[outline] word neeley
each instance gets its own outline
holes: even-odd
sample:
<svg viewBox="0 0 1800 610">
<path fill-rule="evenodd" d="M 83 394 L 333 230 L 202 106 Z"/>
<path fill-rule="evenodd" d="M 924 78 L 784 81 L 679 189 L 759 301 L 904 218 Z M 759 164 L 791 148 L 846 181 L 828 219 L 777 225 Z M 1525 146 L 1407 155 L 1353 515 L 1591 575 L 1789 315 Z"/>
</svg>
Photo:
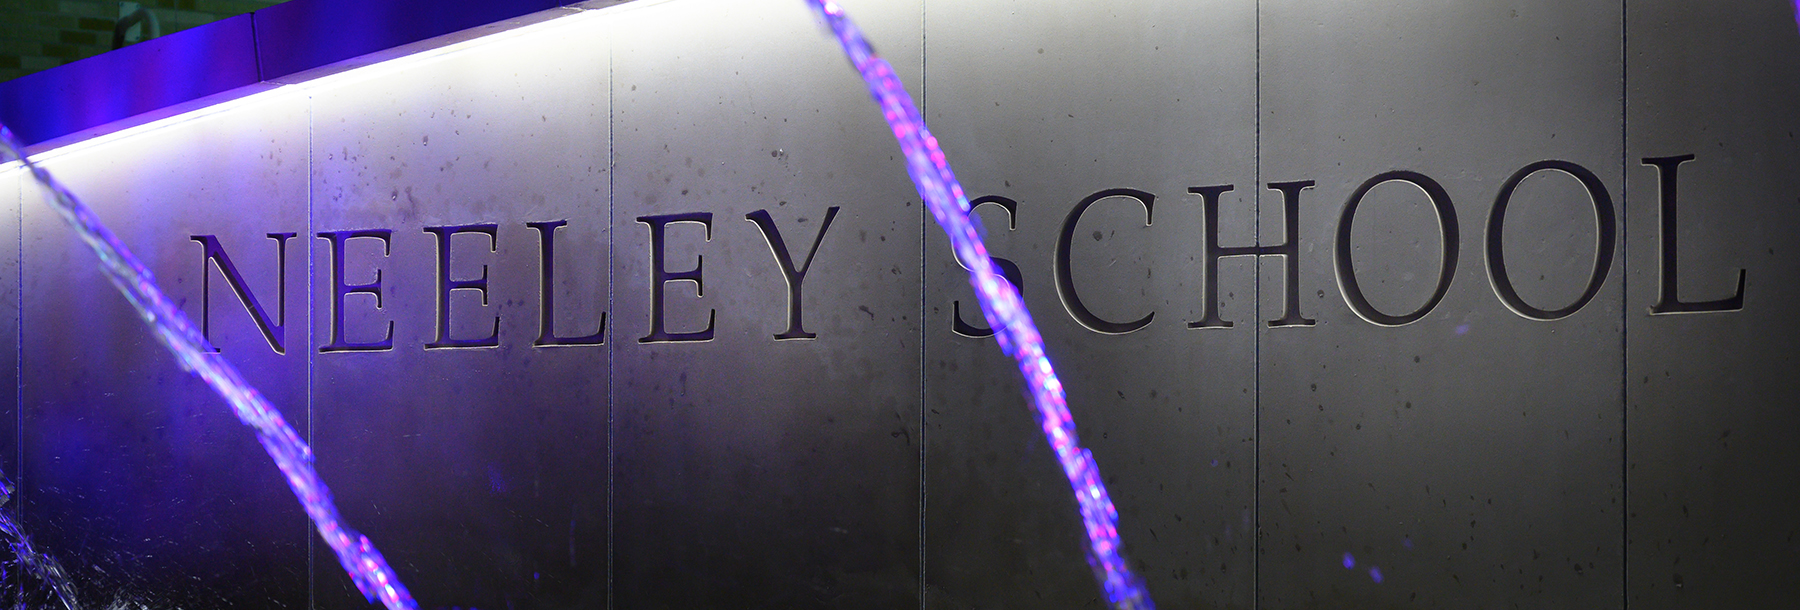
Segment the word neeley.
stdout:
<svg viewBox="0 0 1800 610">
<path fill-rule="evenodd" d="M 371 283 L 346 284 L 345 261 L 348 241 L 355 239 L 380 240 L 383 256 L 391 256 L 392 229 L 359 229 L 319 232 L 316 237 L 329 242 L 331 285 L 330 294 L 331 318 L 331 342 L 318 348 L 321 353 L 392 350 L 393 346 L 393 322 L 388 320 L 385 334 L 379 341 L 351 342 L 345 332 L 345 297 L 356 294 L 373 295 L 377 308 L 382 307 L 382 271 L 377 268 Z M 191 240 L 202 244 L 202 329 L 210 342 L 210 268 L 217 267 L 274 352 L 285 355 L 286 247 L 295 232 L 266 234 L 277 243 L 279 293 L 277 315 L 272 318 L 250 289 L 215 235 L 194 235 Z M 485 337 L 457 338 L 450 336 L 450 295 L 455 290 L 478 292 L 484 305 L 489 301 L 489 278 L 485 264 L 479 277 L 463 279 L 451 278 L 449 246 L 452 237 L 461 234 L 486 235 L 490 251 L 497 251 L 499 224 L 479 224 L 423 227 L 424 231 L 437 237 L 436 339 L 424 345 L 425 349 L 498 347 L 499 343 L 499 316 L 495 317 L 492 329 Z M 713 216 L 710 212 L 642 216 L 636 220 L 650 228 L 652 257 L 651 332 L 638 340 L 643 343 L 700 342 L 713 339 L 716 311 L 710 315 L 704 330 L 689 332 L 666 331 L 663 284 L 690 280 L 703 295 L 703 258 L 689 271 L 670 271 L 666 259 L 666 229 L 669 224 L 692 223 L 703 225 L 707 241 L 711 241 Z M 803 263 L 796 266 L 781 233 L 766 210 L 756 210 L 745 217 L 762 231 L 789 288 L 789 328 L 775 336 L 776 340 L 817 338 L 802 327 L 802 285 L 815 256 L 840 207 L 829 207 Z M 581 336 L 562 336 L 555 330 L 555 238 L 557 229 L 567 224 L 566 220 L 523 223 L 539 233 L 540 331 L 534 347 L 604 345 L 606 313 L 601 311 L 595 332 Z"/>
<path fill-rule="evenodd" d="M 1573 315 L 1597 295 L 1610 270 L 1618 234 L 1612 198 L 1596 175 L 1577 163 L 1547 159 L 1523 166 L 1503 183 L 1485 222 L 1485 266 L 1492 289 L 1507 308 L 1527 320 L 1552 321 Z M 1461 236 L 1460 223 L 1447 191 L 1432 178 L 1417 172 L 1397 170 L 1378 174 L 1361 183 L 1340 209 L 1334 242 L 1336 279 L 1346 304 L 1359 318 L 1380 326 L 1401 326 L 1423 319 L 1442 301 L 1456 272 Z M 1594 265 L 1582 294 L 1567 305 L 1549 310 L 1526 302 L 1512 286 L 1501 245 L 1507 209 L 1515 190 L 1525 178 L 1548 170 L 1573 176 L 1588 194 L 1599 234 Z M 1435 210 L 1440 236 L 1440 272 L 1430 298 L 1412 312 L 1382 312 L 1364 296 L 1351 260 L 1351 226 L 1362 200 L 1374 187 L 1391 182 L 1409 183 L 1421 190 Z M 1219 313 L 1218 261 L 1231 257 L 1281 257 L 1285 263 L 1283 316 L 1265 323 L 1271 327 L 1306 327 L 1316 323 L 1300 311 L 1298 222 L 1301 195 L 1314 181 L 1271 182 L 1267 187 L 1282 194 L 1284 240 L 1274 245 L 1222 246 L 1217 222 L 1221 195 L 1234 189 L 1233 185 L 1193 186 L 1186 193 L 1198 196 L 1205 228 L 1201 319 L 1185 323 L 1191 329 L 1232 327 Z M 707 242 L 712 239 L 713 213 L 693 212 L 636 217 L 649 231 L 651 286 L 648 333 L 637 339 L 640 343 L 704 342 L 714 338 L 716 310 L 710 312 L 703 330 L 670 332 L 665 318 L 665 284 L 678 281 L 693 282 L 697 294 L 704 293 L 703 258 L 687 270 L 670 270 L 666 254 L 668 225 L 686 223 L 702 225 Z M 1642 159 L 1659 173 L 1659 300 L 1648 310 L 1651 315 L 1742 310 L 1746 272 L 1739 269 L 1736 291 L 1728 298 L 1699 302 L 1681 301 L 1677 294 L 1677 178 L 1679 165 L 1696 158 L 1692 154 Z M 1063 310 L 1084 328 L 1103 334 L 1127 334 L 1150 325 L 1154 312 L 1132 321 L 1108 321 L 1088 309 L 1074 285 L 1070 254 L 1077 224 L 1094 203 L 1115 197 L 1141 203 L 1149 226 L 1157 196 L 1134 188 L 1101 189 L 1079 201 L 1064 219 L 1052 257 L 1055 284 Z M 251 291 L 215 235 L 192 235 L 202 247 L 202 326 L 210 332 L 210 270 L 216 267 L 275 353 L 285 353 L 285 256 L 291 232 L 266 234 L 275 242 L 279 267 L 277 315 L 272 317 Z M 330 342 L 318 348 L 320 353 L 392 350 L 393 321 L 381 340 L 361 342 L 347 340 L 344 325 L 345 296 L 370 294 L 381 307 L 381 270 L 369 284 L 345 283 L 346 244 L 353 239 L 379 239 L 385 256 L 391 255 L 392 229 L 355 229 L 317 233 L 330 246 Z M 451 293 L 458 290 L 475 291 L 487 303 L 489 280 L 485 265 L 479 278 L 451 278 L 449 240 L 459 234 L 486 235 L 490 251 L 497 249 L 499 225 L 490 223 L 422 228 L 437 238 L 436 336 L 424 349 L 498 347 L 499 316 L 485 337 L 450 337 Z M 765 239 L 787 286 L 787 327 L 774 340 L 814 339 L 803 327 L 803 282 L 840 208 L 830 206 L 800 265 L 767 209 L 745 215 Z M 539 334 L 533 346 L 597 346 L 605 343 L 606 313 L 601 311 L 595 332 L 578 336 L 563 336 L 555 329 L 555 235 L 567 220 L 522 223 L 539 234 Z M 951 331 L 972 338 L 990 337 L 994 332 L 964 320 L 960 301 L 952 301 Z M 998 195 L 971 200 L 971 210 L 992 204 L 1005 210 L 1010 226 L 1016 218 L 1018 202 Z M 1022 285 L 1022 273 L 1016 262 L 993 256 L 996 269 L 1015 286 Z"/>
</svg>

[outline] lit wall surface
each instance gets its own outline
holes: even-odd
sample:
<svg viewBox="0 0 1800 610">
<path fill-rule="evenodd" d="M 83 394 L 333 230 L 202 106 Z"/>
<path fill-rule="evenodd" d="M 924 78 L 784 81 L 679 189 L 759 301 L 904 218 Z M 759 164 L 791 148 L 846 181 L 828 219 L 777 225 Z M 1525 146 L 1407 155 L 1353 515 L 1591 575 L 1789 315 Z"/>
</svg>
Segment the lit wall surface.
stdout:
<svg viewBox="0 0 1800 610">
<path fill-rule="evenodd" d="M 1800 378 L 1794 350 L 1800 263 L 1789 237 L 1800 230 L 1800 42 L 1788 4 L 1494 2 L 869 2 L 844 2 L 913 89 L 984 220 L 993 254 L 1015 267 L 1119 510 L 1127 552 L 1162 608 L 1786 608 L 1800 563 Z M 534 14 L 485 37 L 460 35 L 238 91 L 196 111 L 44 151 L 45 165 L 88 201 L 311 443 L 348 522 L 371 537 L 426 608 L 1081 608 L 1102 606 L 1083 558 L 1079 516 L 1007 361 L 983 334 L 965 275 L 920 207 L 878 111 L 799 1 L 680 0 Z M 90 600 L 160 607 L 364 607 L 247 429 L 163 353 L 14 164 L 5 166 L 0 189 L 20 212 L 3 216 L 1 299 L 0 375 L 17 375 L 0 465 L 21 487 L 12 507 L 41 549 L 61 559 Z"/>
</svg>

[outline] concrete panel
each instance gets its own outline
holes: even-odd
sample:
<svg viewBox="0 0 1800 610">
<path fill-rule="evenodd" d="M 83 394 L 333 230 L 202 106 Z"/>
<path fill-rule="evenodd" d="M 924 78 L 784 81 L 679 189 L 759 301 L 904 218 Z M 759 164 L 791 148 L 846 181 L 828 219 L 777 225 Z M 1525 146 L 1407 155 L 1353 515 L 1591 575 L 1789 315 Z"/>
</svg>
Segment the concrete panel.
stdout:
<svg viewBox="0 0 1800 610">
<path fill-rule="evenodd" d="M 1616 255 L 1621 176 L 1621 16 L 1617 5 L 1515 1 L 1466 4 L 1421 2 L 1263 3 L 1260 19 L 1261 172 L 1269 186 L 1305 180 L 1294 219 L 1282 209 L 1283 193 L 1262 192 L 1262 244 L 1281 243 L 1284 221 L 1298 223 L 1298 288 L 1285 285 L 1283 257 L 1261 257 L 1262 320 L 1277 320 L 1290 290 L 1313 325 L 1262 326 L 1260 332 L 1259 601 L 1262 608 L 1375 607 L 1388 608 L 1619 607 L 1622 572 L 1622 279 Z M 1440 301 L 1446 249 L 1456 254 Z M 1454 210 L 1456 240 L 1441 227 Z"/>
<path fill-rule="evenodd" d="M 23 183 L 30 176 L 17 165 L 0 170 L 0 243 L 0 254 L 0 345 L 18 345 L 19 273 L 18 223 Z M 0 358 L 0 384 L 11 380 L 13 389 L 0 396 L 0 444 L 0 475 L 15 485 L 19 482 L 18 462 L 22 438 L 19 427 L 18 374 L 18 349 L 8 350 L 0 348 Z M 3 507 L 9 513 L 16 514 L 17 505 L 9 501 Z"/>
<path fill-rule="evenodd" d="M 831 40 L 799 2 L 673 2 L 628 9 L 615 21 L 615 329 L 614 595 L 621 608 L 917 608 L 920 588 L 919 236 L 923 215 L 881 116 Z M 919 82 L 919 6 L 912 3 L 844 3 L 906 80 Z M 780 261 L 784 254 L 801 271 L 798 328 L 791 324 L 789 277 Z"/>
<path fill-rule="evenodd" d="M 307 601 L 307 521 L 287 486 L 249 429 L 238 422 L 228 406 L 198 379 L 183 372 L 100 271 L 97 260 L 32 186 L 26 186 L 22 218 L 22 428 L 23 522 L 41 549 L 61 560 L 89 604 L 129 603 L 160 607 L 295 607 Z M 196 323 L 209 318 L 209 337 L 303 435 L 308 421 L 305 348 L 307 337 L 305 239 L 269 239 L 267 233 L 303 231 L 306 226 L 307 110 L 303 97 L 271 95 L 258 106 L 215 111 L 97 146 L 72 147 L 46 156 L 44 165 L 84 200 L 157 277 L 165 290 Z M 217 263 L 208 263 L 206 245 L 195 236 L 212 236 L 272 323 L 286 352 L 277 354 Z"/>
<path fill-rule="evenodd" d="M 1800 99 L 1800 42 L 1789 5 L 1721 6 L 1631 1 L 1627 7 L 1629 64 L 1627 166 L 1630 289 L 1626 325 L 1629 336 L 1625 393 L 1628 403 L 1628 600 L 1631 608 L 1773 608 L 1792 604 L 1792 576 L 1800 566 L 1800 518 L 1792 508 L 1800 503 L 1800 450 L 1793 441 L 1800 393 L 1793 339 L 1800 336 L 1793 305 L 1800 296 L 1800 260 L 1791 244 L 1800 221 L 1795 202 L 1800 199 L 1800 123 L 1793 111 Z M 1664 198 L 1665 171 L 1676 189 L 1673 201 Z"/>
<path fill-rule="evenodd" d="M 1017 265 L 1026 298 L 1066 387 L 1083 440 L 1096 456 L 1118 510 L 1126 554 L 1161 606 L 1183 608 L 1248 608 L 1252 604 L 1254 428 L 1254 275 L 1247 259 L 1224 259 L 1212 279 L 1217 315 L 1238 322 L 1229 328 L 1194 328 L 1207 317 L 1204 235 L 1212 230 L 1232 246 L 1251 243 L 1255 186 L 1255 11 L 1253 2 L 1097 4 L 1091 3 L 938 2 L 927 8 L 927 115 L 971 197 L 1003 197 L 1013 205 L 979 205 L 994 255 Z M 928 608 L 1068 608 L 1105 606 L 1085 560 L 1086 543 L 1071 491 L 1025 399 L 1015 366 L 981 330 L 986 328 L 965 272 L 953 258 L 939 227 L 926 227 L 927 504 L 925 532 Z M 1202 199 L 1190 187 L 1236 185 L 1219 200 L 1217 226 L 1207 226 Z M 1057 268 L 1067 267 L 1068 285 L 1059 287 Z M 969 327 L 958 333 L 953 320 L 958 311 Z"/>
<path fill-rule="evenodd" d="M 602 24 L 584 16 L 546 22 L 525 33 L 423 60 L 402 59 L 374 68 L 372 78 L 342 75 L 315 82 L 313 213 L 314 390 L 319 468 L 333 486 L 346 518 L 372 538 L 425 607 L 596 607 L 606 604 L 608 356 L 613 330 L 597 338 L 609 301 L 608 45 Z M 323 545 L 317 546 L 317 605 L 326 608 L 361 608 L 364 602 Z M 545 298 L 545 238 L 550 239 L 550 296 Z"/>
</svg>

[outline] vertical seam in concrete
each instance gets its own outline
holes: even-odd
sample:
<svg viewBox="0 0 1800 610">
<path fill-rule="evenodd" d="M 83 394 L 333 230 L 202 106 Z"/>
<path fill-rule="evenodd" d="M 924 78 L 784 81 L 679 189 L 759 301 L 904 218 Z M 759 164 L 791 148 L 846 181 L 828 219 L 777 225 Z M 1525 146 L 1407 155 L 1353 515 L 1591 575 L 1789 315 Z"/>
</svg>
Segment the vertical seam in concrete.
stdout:
<svg viewBox="0 0 1800 610">
<path fill-rule="evenodd" d="M 305 96 L 307 124 L 306 175 L 306 208 L 307 216 L 304 252 L 306 256 L 306 343 L 304 347 L 306 366 L 306 419 L 307 433 L 306 442 L 316 446 L 315 414 L 315 374 L 316 358 L 314 330 L 315 324 L 315 255 L 316 214 L 314 193 L 316 189 L 315 174 L 318 170 L 313 150 L 315 126 L 314 122 L 315 98 L 311 93 Z M 310 516 L 304 523 L 305 530 L 308 590 L 308 608 L 316 608 L 317 593 L 315 551 L 316 540 L 311 531 Z"/>
<path fill-rule="evenodd" d="M 1628 216 L 1629 200 L 1628 160 L 1629 156 L 1629 39 L 1628 22 L 1629 0 L 1621 0 L 1620 31 L 1621 35 L 1620 70 L 1621 147 L 1620 154 L 1620 250 L 1619 257 L 1621 270 L 1620 355 L 1621 363 L 1620 376 L 1620 496 L 1621 576 L 1620 602 L 1622 610 L 1629 607 L 1629 460 L 1628 445 L 1630 404 L 1629 399 L 1629 343 L 1628 322 L 1630 317 Z"/>
<path fill-rule="evenodd" d="M 927 248 L 928 220 L 921 200 L 919 223 L 919 259 L 920 263 L 919 294 L 919 393 L 918 408 L 919 442 L 918 553 L 919 603 L 920 610 L 926 609 L 928 591 L 927 587 L 928 479 L 927 465 L 928 455 L 928 434 L 927 417 L 929 412 L 927 386 L 928 357 L 927 350 Z M 927 30 L 926 25 L 928 0 L 921 0 L 919 16 L 920 38 L 920 55 L 919 110 L 922 118 L 926 116 L 928 72 L 927 55 Z"/>
<path fill-rule="evenodd" d="M 1252 609 L 1260 609 L 1261 491 L 1261 391 L 1260 382 L 1262 361 L 1260 351 L 1260 340 L 1264 331 L 1260 304 L 1261 290 L 1260 285 L 1262 256 L 1255 256 L 1253 268 L 1253 376 L 1253 420 L 1252 424 L 1253 466 L 1252 522 L 1251 541 Z M 1262 40 L 1260 0 L 1254 4 L 1254 109 L 1254 155 L 1253 183 L 1250 191 L 1253 208 L 1253 244 L 1260 245 L 1262 238 L 1260 228 L 1261 153 L 1261 44 Z M 1215 234 L 1220 234 L 1216 227 L 1208 227 Z M 1297 222 L 1293 217 L 1286 222 Z"/>
<path fill-rule="evenodd" d="M 606 455 L 607 473 L 606 496 L 606 563 L 605 576 L 606 608 L 610 610 L 614 607 L 614 492 L 615 476 L 614 399 L 615 357 L 618 341 L 616 336 L 607 348 Z M 607 41 L 608 77 L 607 81 L 608 153 L 607 176 L 608 180 L 607 199 L 608 218 L 607 233 L 607 310 L 613 312 L 616 321 L 614 253 L 615 238 L 614 221 L 616 202 L 614 193 L 616 178 L 616 152 L 614 128 L 616 121 L 616 108 L 614 96 L 616 88 L 613 61 L 614 47 L 609 23 Z"/>
</svg>

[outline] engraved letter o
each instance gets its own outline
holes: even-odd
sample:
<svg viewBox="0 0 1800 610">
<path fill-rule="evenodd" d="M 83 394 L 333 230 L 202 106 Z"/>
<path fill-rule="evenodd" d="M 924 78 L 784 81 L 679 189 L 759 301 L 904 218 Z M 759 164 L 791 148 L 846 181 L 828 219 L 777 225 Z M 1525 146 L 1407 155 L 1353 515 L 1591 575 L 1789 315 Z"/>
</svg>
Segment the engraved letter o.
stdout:
<svg viewBox="0 0 1800 610">
<path fill-rule="evenodd" d="M 1363 319 L 1381 326 L 1402 326 L 1423 318 L 1439 304 L 1446 295 L 1455 271 L 1460 246 L 1458 224 L 1450 197 L 1441 185 L 1429 177 L 1416 172 L 1397 170 L 1376 175 L 1363 183 L 1349 198 L 1340 216 L 1335 249 L 1336 273 L 1341 292 L 1348 306 Z M 1351 254 L 1351 235 L 1355 212 L 1365 195 L 1376 186 L 1391 181 L 1407 182 L 1422 190 L 1433 206 L 1438 220 L 1442 244 L 1438 281 L 1431 296 L 1422 306 L 1410 313 L 1396 316 L 1379 311 L 1367 300 L 1356 277 Z"/>
<path fill-rule="evenodd" d="M 1488 220 L 1486 231 L 1486 265 L 1492 286 L 1503 303 L 1518 315 L 1532 320 L 1551 321 L 1571 316 L 1596 296 L 1609 271 L 1614 251 L 1616 228 L 1613 205 L 1607 190 L 1595 174 L 1580 165 L 1560 160 L 1546 160 L 1530 164 L 1515 172 L 1502 186 Z M 1542 170 L 1556 170 L 1576 178 L 1586 190 L 1593 205 L 1598 232 L 1594 267 L 1584 292 L 1569 306 L 1553 310 L 1540 309 L 1525 302 L 1517 293 L 1506 271 L 1502 240 L 1505 212 L 1512 195 L 1524 178 Z"/>
</svg>

